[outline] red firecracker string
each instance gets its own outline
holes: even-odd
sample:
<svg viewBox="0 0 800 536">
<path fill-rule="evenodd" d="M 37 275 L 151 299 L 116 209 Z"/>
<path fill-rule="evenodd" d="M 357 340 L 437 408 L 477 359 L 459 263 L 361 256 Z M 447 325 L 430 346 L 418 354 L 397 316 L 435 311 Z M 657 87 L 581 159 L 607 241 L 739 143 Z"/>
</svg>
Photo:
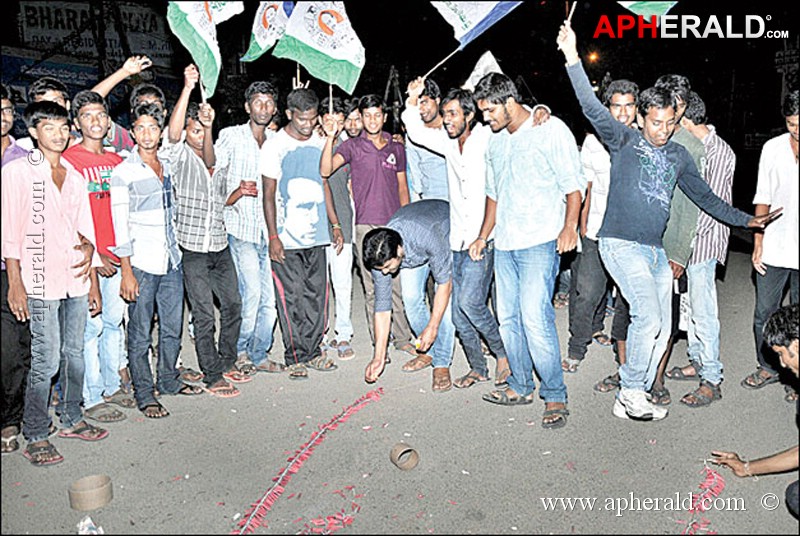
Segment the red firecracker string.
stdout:
<svg viewBox="0 0 800 536">
<path fill-rule="evenodd" d="M 247 534 L 252 533 L 260 526 L 265 525 L 265 516 L 277 499 L 283 494 L 285 487 L 291 479 L 291 475 L 296 473 L 313 452 L 315 447 L 319 445 L 325 438 L 327 433 L 336 429 L 341 423 L 346 422 L 349 418 L 371 402 L 378 401 L 383 393 L 383 387 L 369 392 L 349 406 L 312 434 L 309 441 L 301 446 L 287 461 L 288 465 L 280 470 L 278 475 L 273 478 L 274 483 L 262 496 L 258 501 L 252 504 L 243 517 L 237 524 L 239 528 L 232 531 L 231 534 Z"/>
<path fill-rule="evenodd" d="M 709 529 L 710 521 L 702 515 L 708 508 L 712 500 L 720 495 L 725 487 L 725 481 L 721 474 L 715 470 L 705 465 L 703 470 L 705 477 L 698 487 L 700 491 L 692 494 L 692 504 L 688 511 L 692 517 L 687 521 L 682 521 L 681 524 L 686 524 L 682 534 L 693 535 L 700 533 L 709 534 L 716 534 Z"/>
</svg>

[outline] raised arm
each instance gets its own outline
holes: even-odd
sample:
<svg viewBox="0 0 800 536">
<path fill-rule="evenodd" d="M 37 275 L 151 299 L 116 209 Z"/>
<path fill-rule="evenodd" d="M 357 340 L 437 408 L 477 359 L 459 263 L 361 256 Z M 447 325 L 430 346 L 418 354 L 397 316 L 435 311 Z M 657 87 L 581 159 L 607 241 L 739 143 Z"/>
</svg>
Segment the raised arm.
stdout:
<svg viewBox="0 0 800 536">
<path fill-rule="evenodd" d="M 126 60 L 124 64 L 116 71 L 100 82 L 91 90 L 105 97 L 120 83 L 130 76 L 141 73 L 144 70 L 152 66 L 152 62 L 149 57 L 143 55 L 138 56 L 132 56 Z"/>
<path fill-rule="evenodd" d="M 199 79 L 199 73 L 196 67 L 192 63 L 184 69 L 184 85 L 169 121 L 168 132 L 168 139 L 170 143 L 178 143 L 181 137 L 181 133 L 184 129 L 188 105 L 190 96 Z"/>
<path fill-rule="evenodd" d="M 401 115 L 401 119 L 406 127 L 408 137 L 416 144 L 424 147 L 439 154 L 443 154 L 446 149 L 449 139 L 446 133 L 443 129 L 435 129 L 426 127 L 421 119 L 418 106 L 418 102 L 419 96 L 424 89 L 424 78 L 418 78 L 409 83 L 407 91 L 409 96 L 406 102 L 406 107 Z"/>
<path fill-rule="evenodd" d="M 323 149 L 320 161 L 320 174 L 324 180 L 329 177 L 337 170 L 346 163 L 345 158 L 339 154 L 333 154 L 333 144 L 340 131 L 336 122 L 332 118 L 328 118 L 322 122 L 322 128 L 326 136 L 326 143 Z"/>
</svg>

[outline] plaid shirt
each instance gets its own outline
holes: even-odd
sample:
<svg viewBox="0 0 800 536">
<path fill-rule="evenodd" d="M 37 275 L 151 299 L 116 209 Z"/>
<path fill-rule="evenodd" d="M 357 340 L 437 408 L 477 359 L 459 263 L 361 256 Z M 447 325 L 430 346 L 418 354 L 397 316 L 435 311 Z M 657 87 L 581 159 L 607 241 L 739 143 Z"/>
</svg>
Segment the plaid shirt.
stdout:
<svg viewBox="0 0 800 536">
<path fill-rule="evenodd" d="M 224 208 L 224 216 L 227 232 L 238 239 L 258 244 L 268 236 L 263 210 L 263 196 L 259 166 L 261 150 L 253 135 L 248 123 L 223 129 L 215 145 L 216 173 L 220 173 L 227 168 L 227 177 L 225 183 L 225 200 L 239 187 L 242 180 L 255 181 L 258 186 L 258 197 L 243 196 L 233 204 Z M 265 144 L 272 137 L 273 132 L 266 128 L 265 135 Z"/>
<path fill-rule="evenodd" d="M 117 244 L 112 250 L 118 257 L 130 257 L 131 265 L 151 274 L 163 275 L 181 263 L 181 255 L 174 233 L 174 213 L 170 163 L 167 157 L 168 153 L 162 150 L 158 154 L 163 167 L 163 183 L 148 164 L 143 163 L 136 146 L 128 158 L 114 169 L 111 182 L 112 216 Z"/>
<path fill-rule="evenodd" d="M 198 155 L 183 142 L 175 144 L 165 144 L 165 149 L 168 153 L 172 171 L 173 186 L 175 197 L 175 232 L 179 245 L 187 250 L 200 253 L 217 252 L 227 247 L 227 236 L 223 214 L 225 202 L 224 181 L 224 174 L 216 174 L 214 182 L 204 163 Z"/>
</svg>

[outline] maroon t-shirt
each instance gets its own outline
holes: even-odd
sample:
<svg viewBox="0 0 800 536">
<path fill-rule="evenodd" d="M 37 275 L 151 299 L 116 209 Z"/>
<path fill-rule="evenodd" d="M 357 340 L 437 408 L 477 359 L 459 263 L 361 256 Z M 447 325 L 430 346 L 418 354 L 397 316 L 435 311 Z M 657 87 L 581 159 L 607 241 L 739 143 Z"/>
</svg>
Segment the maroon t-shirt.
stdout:
<svg viewBox="0 0 800 536">
<path fill-rule="evenodd" d="M 87 188 L 97 243 L 97 252 L 107 256 L 115 262 L 120 261 L 108 248 L 116 245 L 111 210 L 110 188 L 111 170 L 122 162 L 122 157 L 112 152 L 106 152 L 100 155 L 88 151 L 78 143 L 65 151 L 62 156 L 79 171 L 87 181 Z"/>
<path fill-rule="evenodd" d="M 362 132 L 361 136 L 346 140 L 336 148 L 335 154 L 340 154 L 351 167 L 351 185 L 355 210 L 355 224 L 385 225 L 400 207 L 399 188 L 397 173 L 406 171 L 405 149 L 403 145 L 392 140 L 391 135 L 386 132 L 381 133 L 388 142 L 380 151 L 366 136 L 366 132 Z"/>
</svg>

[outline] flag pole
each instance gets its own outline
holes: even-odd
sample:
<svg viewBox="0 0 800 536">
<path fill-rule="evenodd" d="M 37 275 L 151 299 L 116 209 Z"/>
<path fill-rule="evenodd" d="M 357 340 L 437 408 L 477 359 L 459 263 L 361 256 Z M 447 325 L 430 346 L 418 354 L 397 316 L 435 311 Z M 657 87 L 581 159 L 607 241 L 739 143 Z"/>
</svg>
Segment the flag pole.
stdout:
<svg viewBox="0 0 800 536">
<path fill-rule="evenodd" d="M 333 93 L 332 84 L 329 83 L 329 102 L 328 111 L 329 115 L 333 115 Z"/>
<path fill-rule="evenodd" d="M 571 19 L 574 13 L 576 5 L 577 5 L 577 1 L 578 0 L 574 1 L 568 15 L 567 20 L 569 22 L 571 22 Z"/>
<path fill-rule="evenodd" d="M 446 57 L 438 63 L 421 78 L 425 79 L 434 71 L 448 60 L 460 50 L 460 48 L 457 48 Z"/>
<path fill-rule="evenodd" d="M 204 85 L 202 79 L 198 79 L 198 83 L 200 91 L 201 99 L 202 104 L 206 104 L 206 95 Z"/>
</svg>

